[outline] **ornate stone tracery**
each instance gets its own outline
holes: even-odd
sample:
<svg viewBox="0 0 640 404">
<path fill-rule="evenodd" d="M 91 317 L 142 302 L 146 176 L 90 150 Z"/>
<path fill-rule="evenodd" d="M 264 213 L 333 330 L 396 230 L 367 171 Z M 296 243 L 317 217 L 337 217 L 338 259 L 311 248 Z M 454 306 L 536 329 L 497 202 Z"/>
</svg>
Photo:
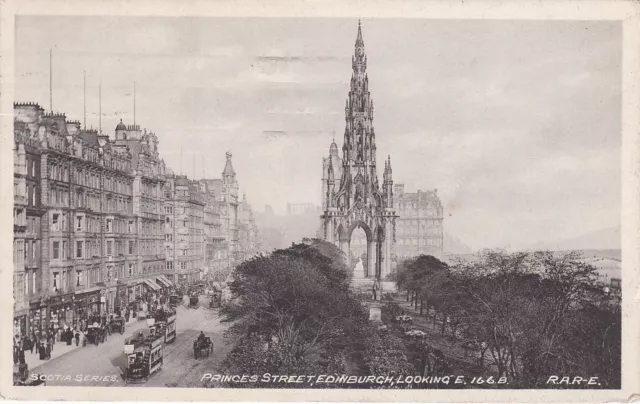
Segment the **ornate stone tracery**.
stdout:
<svg viewBox="0 0 640 404">
<path fill-rule="evenodd" d="M 373 126 L 373 103 L 368 89 L 367 62 L 361 28 L 359 23 L 354 55 L 352 59 L 352 75 L 350 89 L 345 106 L 345 131 L 341 157 L 338 153 L 338 148 L 334 141 L 331 145 L 329 157 L 323 160 L 323 198 L 322 233 L 326 240 L 338 245 L 350 261 L 350 245 L 352 232 L 359 227 L 363 229 L 367 238 L 367 265 L 369 276 L 383 278 L 393 270 L 395 237 L 395 212 L 393 206 L 393 184 L 390 158 L 385 160 L 384 179 L 380 188 L 377 176 L 375 136 Z"/>
</svg>

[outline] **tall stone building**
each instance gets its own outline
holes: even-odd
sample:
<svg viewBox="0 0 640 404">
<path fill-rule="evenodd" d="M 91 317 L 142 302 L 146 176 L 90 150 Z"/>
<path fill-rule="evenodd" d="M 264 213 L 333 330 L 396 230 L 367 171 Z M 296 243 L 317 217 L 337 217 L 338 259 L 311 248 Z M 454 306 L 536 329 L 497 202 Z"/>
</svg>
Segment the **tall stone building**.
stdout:
<svg viewBox="0 0 640 404">
<path fill-rule="evenodd" d="M 236 179 L 236 174 L 232 164 L 232 153 L 226 152 L 226 161 L 224 169 L 222 173 L 221 188 L 215 189 L 220 193 L 219 202 L 223 232 L 227 237 L 229 248 L 228 256 L 231 260 L 231 268 L 238 259 L 237 252 L 239 248 L 238 209 L 239 202 L 238 199 L 239 185 Z"/>
<path fill-rule="evenodd" d="M 132 187 L 132 212 L 134 217 L 133 228 L 137 230 L 137 240 L 136 245 L 138 258 L 137 263 L 127 263 L 127 275 L 135 270 L 144 278 L 148 278 L 144 286 L 156 292 L 162 286 L 150 279 L 162 274 L 166 271 L 165 256 L 163 248 L 164 240 L 164 196 L 165 172 L 166 168 L 163 160 L 159 157 L 158 138 L 154 133 L 147 133 L 146 129 L 142 131 L 139 125 L 126 125 L 121 121 L 116 127 L 114 145 L 120 150 L 130 153 L 133 178 Z M 130 287 L 129 296 L 133 291 Z M 131 226 L 130 221 L 126 226 Z"/>
<path fill-rule="evenodd" d="M 254 219 L 252 210 L 245 196 L 241 202 L 238 197 L 239 188 L 232 162 L 232 154 L 227 151 L 225 166 L 222 173 L 222 177 L 218 179 L 199 179 L 200 188 L 208 204 L 214 204 L 210 210 L 213 224 L 210 228 L 211 236 L 207 238 L 207 259 L 212 279 L 218 281 L 227 276 L 235 265 L 258 252 L 260 248 L 258 229 Z"/>
<path fill-rule="evenodd" d="M 365 278 L 372 282 L 374 278 L 383 279 L 395 269 L 395 217 L 392 173 L 390 157 L 384 161 L 383 183 L 378 182 L 376 136 L 373 124 L 374 107 L 369 90 L 369 82 L 367 72 L 367 62 L 361 28 L 359 23 L 355 47 L 355 53 L 352 59 L 352 74 L 349 91 L 345 107 L 345 127 L 344 140 L 341 156 L 335 141 L 330 145 L 328 158 L 323 159 L 322 194 L 322 205 L 324 213 L 321 217 L 323 239 L 338 245 L 351 262 L 351 242 L 352 234 L 357 227 L 364 231 L 367 242 L 367 249 L 364 273 L 354 273 L 354 279 Z M 359 282 L 366 286 L 366 282 Z"/>
<path fill-rule="evenodd" d="M 255 255 L 260 251 L 260 243 L 257 225 L 253 215 L 253 211 L 247 200 L 246 195 L 243 194 L 243 199 L 239 205 L 238 216 L 238 221 L 239 241 L 238 245 L 237 258 L 240 262 L 250 258 Z"/>
<path fill-rule="evenodd" d="M 42 216 L 46 211 L 42 209 L 41 198 L 40 163 L 41 159 L 41 139 L 37 122 L 43 111 L 39 106 L 27 104 L 17 104 L 15 110 L 21 114 L 14 122 L 14 208 L 13 212 L 14 220 L 13 262 L 14 334 L 22 335 L 29 334 L 33 328 L 40 328 L 39 320 L 40 300 L 42 293 L 41 281 L 42 277 L 41 246 L 42 248 L 41 224 Z"/>
<path fill-rule="evenodd" d="M 199 280 L 204 270 L 205 242 L 204 233 L 205 207 L 205 201 L 197 183 L 182 175 L 169 175 L 165 187 L 165 247 L 168 265 L 172 268 L 171 279 L 178 284 L 191 284 Z"/>
<path fill-rule="evenodd" d="M 154 134 L 141 133 L 138 127 L 118 125 L 114 141 L 94 130 L 82 130 L 78 121 L 67 121 L 65 115 L 46 113 L 36 104 L 14 104 L 14 137 L 15 141 L 14 186 L 16 190 L 14 231 L 18 252 L 15 258 L 16 329 L 23 333 L 75 324 L 78 319 L 115 310 L 132 303 L 148 289 L 157 290 L 161 288 L 156 281 L 164 274 L 165 266 L 160 244 L 164 236 L 160 211 L 162 204 L 161 188 L 164 181 L 164 163 L 157 154 L 157 139 Z"/>
<path fill-rule="evenodd" d="M 403 184 L 396 184 L 394 194 L 394 205 L 397 209 L 398 215 L 396 231 L 396 254 L 400 260 L 424 254 L 443 258 L 443 206 L 437 194 L 437 189 L 426 191 L 419 190 L 414 193 L 405 193 Z"/>
<path fill-rule="evenodd" d="M 226 271 L 228 263 L 228 248 L 225 236 L 222 231 L 222 222 L 220 212 L 220 207 L 216 199 L 212 189 L 209 189 L 206 182 L 202 180 L 198 182 L 205 202 L 204 220 L 205 250 L 204 264 L 205 270 L 205 277 L 214 281 L 223 281 L 226 277 Z"/>
</svg>

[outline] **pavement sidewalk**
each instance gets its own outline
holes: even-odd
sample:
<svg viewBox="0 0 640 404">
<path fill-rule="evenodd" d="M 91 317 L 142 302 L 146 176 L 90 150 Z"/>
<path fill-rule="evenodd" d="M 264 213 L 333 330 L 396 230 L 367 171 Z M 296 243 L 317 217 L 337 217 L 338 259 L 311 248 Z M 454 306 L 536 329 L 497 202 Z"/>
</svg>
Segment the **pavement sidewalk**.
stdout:
<svg viewBox="0 0 640 404">
<path fill-rule="evenodd" d="M 30 372 L 41 366 L 78 349 L 82 349 L 82 335 L 78 346 L 76 346 L 74 338 L 72 345 L 68 345 L 63 341 L 56 341 L 56 342 L 51 353 L 51 359 L 47 360 L 40 360 L 36 348 L 34 348 L 33 354 L 29 351 L 25 351 L 25 361 L 27 364 Z M 136 331 L 146 326 L 146 321 L 142 320 L 141 321 L 137 321 L 127 324 L 123 337 L 127 337 L 131 335 Z M 113 338 L 120 337 L 120 334 L 112 334 L 106 338 Z"/>
<path fill-rule="evenodd" d="M 40 360 L 38 350 L 34 346 L 33 354 L 29 351 L 25 351 L 25 361 L 30 371 L 37 367 L 66 354 L 78 348 L 82 348 L 82 341 L 80 341 L 79 347 L 76 347 L 74 338 L 72 345 L 67 345 L 66 342 L 58 341 L 53 345 L 53 349 L 51 353 L 51 360 Z"/>
</svg>

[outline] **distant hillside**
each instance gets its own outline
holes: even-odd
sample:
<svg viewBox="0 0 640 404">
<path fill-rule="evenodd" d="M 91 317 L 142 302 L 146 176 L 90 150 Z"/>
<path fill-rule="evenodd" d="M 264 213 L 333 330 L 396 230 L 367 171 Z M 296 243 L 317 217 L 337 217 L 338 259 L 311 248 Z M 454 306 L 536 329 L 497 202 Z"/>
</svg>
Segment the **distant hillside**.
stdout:
<svg viewBox="0 0 640 404">
<path fill-rule="evenodd" d="M 613 227 L 611 228 L 603 229 L 578 236 L 578 237 L 554 241 L 541 243 L 531 246 L 531 249 L 538 249 L 558 251 L 571 250 L 621 250 L 621 236 L 620 227 Z"/>
<path fill-rule="evenodd" d="M 452 235 L 445 232 L 443 238 L 443 250 L 445 255 L 460 254 L 471 254 L 474 252 L 472 248 L 465 244 L 458 238 Z"/>
</svg>

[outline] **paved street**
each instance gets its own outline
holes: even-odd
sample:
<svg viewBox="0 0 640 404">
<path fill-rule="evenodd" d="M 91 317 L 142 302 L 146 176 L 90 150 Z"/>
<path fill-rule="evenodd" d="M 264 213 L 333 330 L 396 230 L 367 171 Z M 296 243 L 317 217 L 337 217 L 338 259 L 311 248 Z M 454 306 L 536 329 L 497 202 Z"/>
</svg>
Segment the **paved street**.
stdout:
<svg viewBox="0 0 640 404">
<path fill-rule="evenodd" d="M 177 329 L 177 340 L 165 346 L 163 369 L 150 378 L 143 386 L 158 387 L 200 387 L 205 385 L 199 381 L 203 373 L 216 371 L 224 358 L 229 348 L 224 346 L 223 333 L 226 326 L 219 322 L 218 310 L 209 309 L 205 298 L 201 296 L 199 309 L 191 309 L 184 305 L 178 306 Z M 47 386 L 126 386 L 121 376 L 121 368 L 125 366 L 126 358 L 123 352 L 125 339 L 141 328 L 146 327 L 146 321 L 140 321 L 128 325 L 124 335 L 112 334 L 106 342 L 97 346 L 89 345 L 75 349 L 57 358 L 47 361 L 28 361 L 40 366 L 30 365 L 30 374 L 36 373 L 46 375 L 60 375 L 54 377 L 58 380 L 47 380 Z M 193 355 L 193 342 L 201 331 L 211 337 L 214 344 L 214 349 L 210 357 L 196 360 Z M 63 345 L 57 343 L 56 348 Z"/>
</svg>

